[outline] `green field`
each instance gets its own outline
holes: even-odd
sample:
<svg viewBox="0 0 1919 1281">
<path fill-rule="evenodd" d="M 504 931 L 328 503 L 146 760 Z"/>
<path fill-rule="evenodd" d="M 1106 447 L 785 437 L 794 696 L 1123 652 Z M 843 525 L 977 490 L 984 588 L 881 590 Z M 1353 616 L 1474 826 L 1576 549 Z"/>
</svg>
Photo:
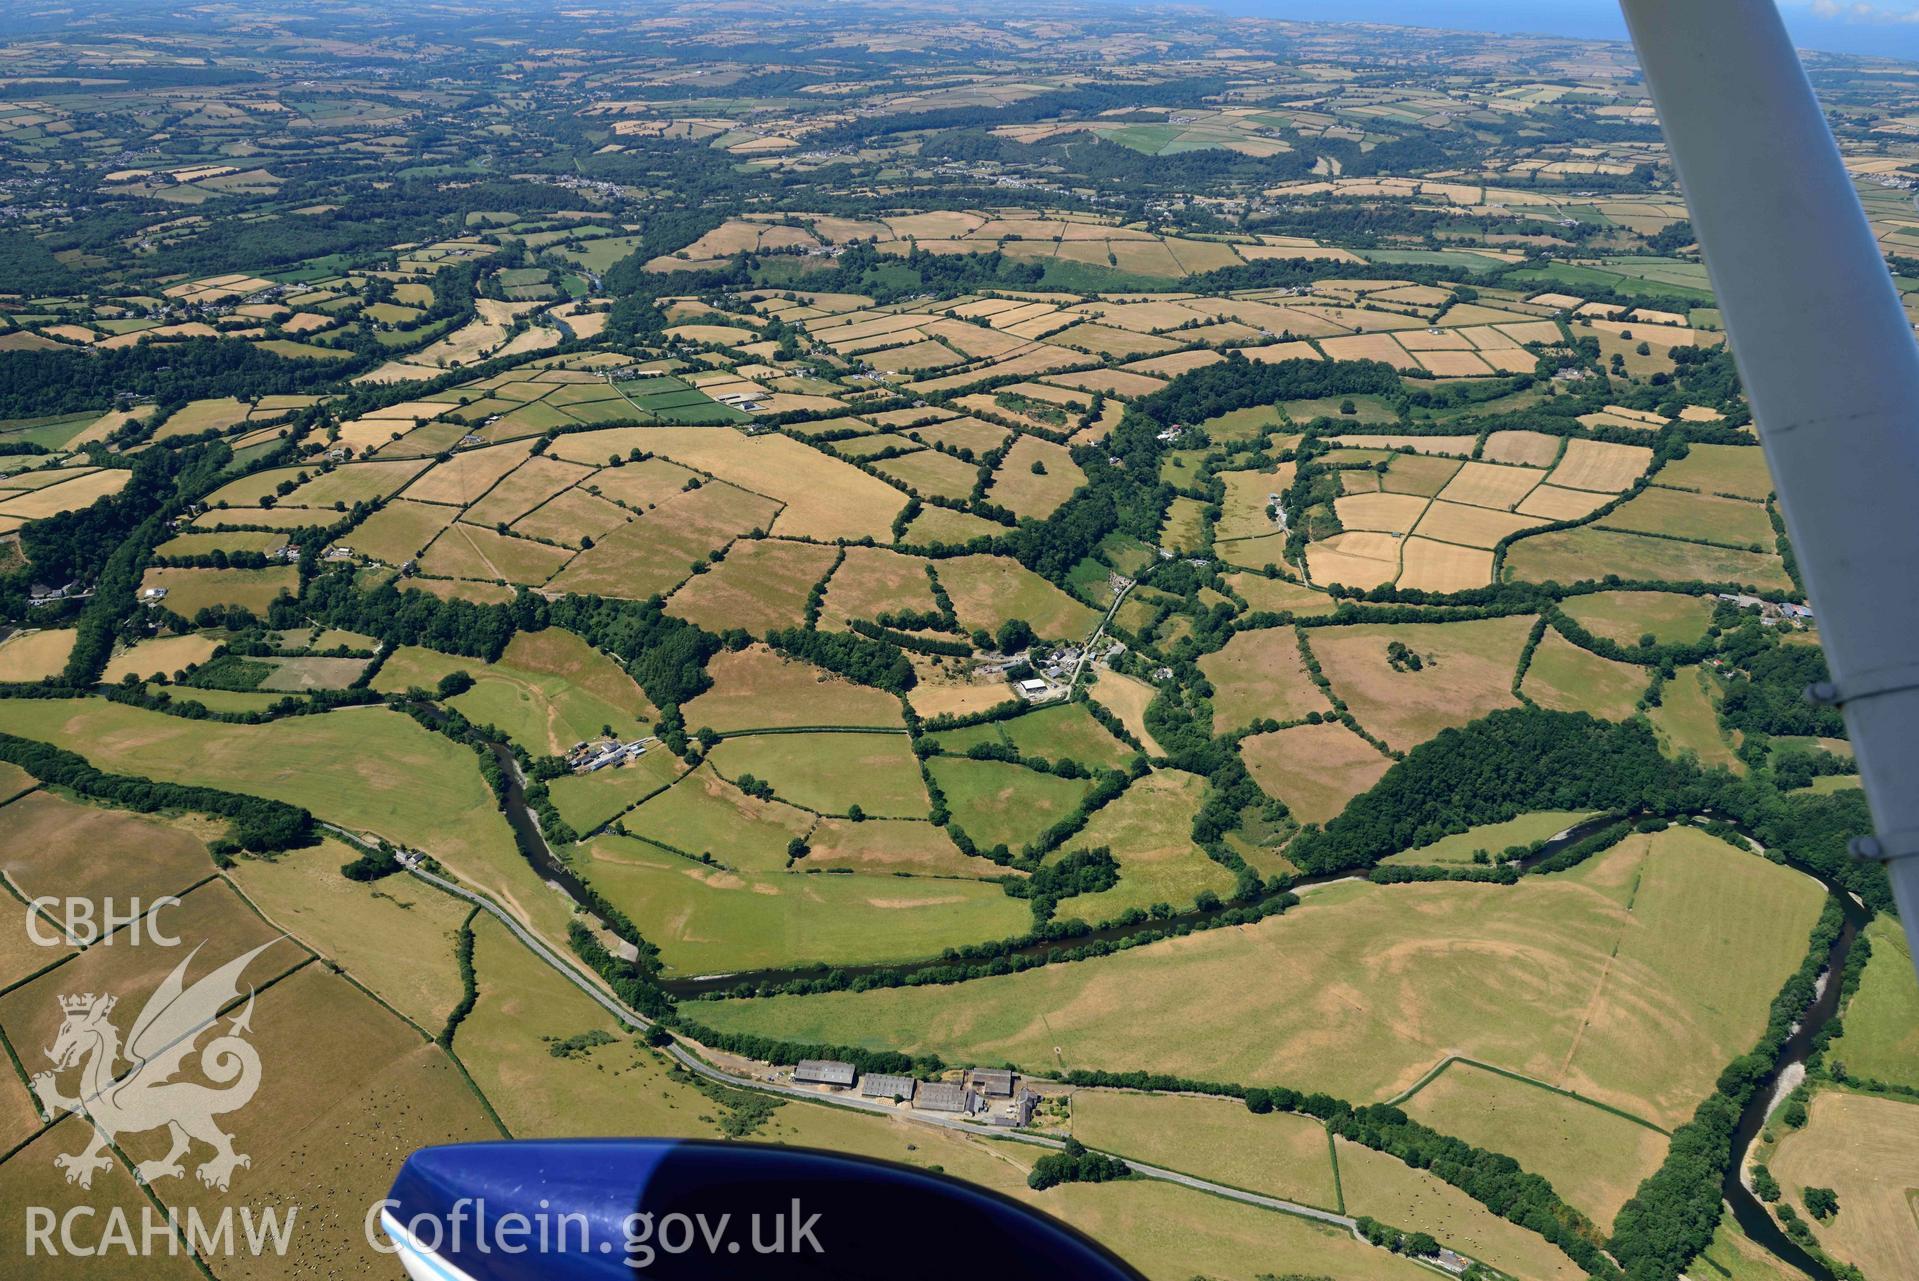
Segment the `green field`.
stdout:
<svg viewBox="0 0 1919 1281">
<path fill-rule="evenodd" d="M 1598 527 L 1657 534 L 1727 546 L 1770 549 L 1776 539 L 1765 506 L 1761 503 L 1709 494 L 1693 494 L 1652 486 L 1600 519 Z"/>
<path fill-rule="evenodd" d="M 1706 766 L 1723 765 L 1738 771 L 1744 769 L 1720 729 L 1716 710 L 1717 694 L 1714 677 L 1702 666 L 1679 668 L 1673 678 L 1663 685 L 1660 706 L 1651 709 L 1649 715 L 1663 750 L 1674 757 L 1691 751 Z"/>
<path fill-rule="evenodd" d="M 1561 1252 L 1539 1236 L 1489 1212 L 1484 1206 L 1429 1172 L 1410 1167 L 1392 1155 L 1361 1146 L 1342 1138 L 1334 1142 L 1347 1213 L 1367 1215 L 1393 1225 L 1416 1224 L 1459 1250 L 1515 1276 L 1544 1281 L 1578 1281 L 1586 1274 Z"/>
<path fill-rule="evenodd" d="M 1330 397 L 1286 402 L 1283 407 L 1288 419 L 1294 423 L 1303 424 L 1322 418 L 1332 418 L 1342 423 L 1356 423 L 1379 424 L 1397 422 L 1398 415 L 1391 405 L 1378 396 L 1362 394 L 1349 397 Z M 1347 415 L 1342 412 L 1343 404 L 1349 400 L 1353 403 L 1355 413 Z"/>
<path fill-rule="evenodd" d="M 1772 492 L 1771 476 L 1762 450 L 1756 446 L 1692 444 L 1685 458 L 1668 463 L 1657 475 L 1658 484 L 1695 490 L 1711 494 L 1729 494 L 1762 501 Z"/>
<path fill-rule="evenodd" d="M 356 708 L 250 726 L 192 721 L 99 700 L 8 700 L 0 704 L 0 730 L 78 750 L 98 767 L 162 780 L 230 789 L 301 805 L 354 831 L 371 831 L 431 854 L 464 879 L 501 899 L 550 938 L 564 939 L 568 913 L 562 900 L 541 882 L 519 852 L 469 749 L 423 728 L 405 715 L 379 707 Z"/>
<path fill-rule="evenodd" d="M 1903 931 L 1897 922 L 1881 913 L 1868 924 L 1862 936 L 1871 942 L 1872 954 L 1859 987 L 1843 1011 L 1843 1035 L 1833 1042 L 1828 1052 L 1829 1061 L 1843 1063 L 1851 1075 L 1919 1089 L 1919 990 Z"/>
<path fill-rule="evenodd" d="M 781 801 L 762 801 L 746 795 L 708 765 L 692 771 L 625 817 L 624 825 L 629 832 L 692 856 L 711 853 L 720 865 L 737 870 L 772 872 L 785 867 L 788 842 L 812 829 L 814 816 Z"/>
<path fill-rule="evenodd" d="M 576 865 L 603 895 L 633 919 L 643 936 L 659 947 L 667 968 L 688 975 L 812 963 L 853 964 L 934 956 L 946 947 L 1013 936 L 1031 926 L 1027 904 L 1005 894 L 998 884 L 963 880 L 831 873 L 730 871 L 702 864 L 631 838 L 609 836 L 596 839 Z"/>
<path fill-rule="evenodd" d="M 1164 770 L 1136 780 L 1126 792 L 1094 814 L 1084 830 L 1064 844 L 1064 851 L 1108 847 L 1119 864 L 1119 884 L 1108 890 L 1064 899 L 1056 916 L 1095 924 L 1116 918 L 1128 908 L 1148 909 L 1157 903 L 1185 909 L 1201 891 L 1210 891 L 1222 898 L 1229 896 L 1234 886 L 1233 873 L 1204 854 L 1192 841 L 1192 823 L 1207 785 L 1200 776 Z"/>
<path fill-rule="evenodd" d="M 432 693 L 444 675 L 463 671 L 474 678 L 474 685 L 448 704 L 476 723 L 496 727 L 535 756 L 563 753 L 580 741 L 598 737 L 607 725 L 625 740 L 642 734 L 653 713 L 642 691 L 617 665 L 573 634 L 555 627 L 537 633 L 518 633 L 497 664 L 410 646 L 397 649 L 373 678 L 372 687 L 384 694 L 418 688 Z"/>
<path fill-rule="evenodd" d="M 1037 709 L 1018 716 L 931 735 L 945 753 L 962 754 L 975 743 L 996 742 L 1015 747 L 1022 755 L 1039 757 L 1054 762 L 1071 759 L 1088 768 L 1119 768 L 1132 758 L 1135 751 L 1109 732 L 1078 702 Z"/>
<path fill-rule="evenodd" d="M 945 796 L 954 821 L 984 851 L 1003 843 L 1016 853 L 1051 824 L 1070 813 L 1092 786 L 1085 779 L 1063 779 L 1007 763 L 935 756 L 926 763 L 928 771 Z"/>
<path fill-rule="evenodd" d="M 552 780 L 548 785 L 551 797 L 562 818 L 579 833 L 587 833 L 614 818 L 646 796 L 672 782 L 686 767 L 663 748 L 655 746 L 635 761 L 585 774 L 571 774 Z"/>
<path fill-rule="evenodd" d="M 1391 864 L 1433 865 L 1472 863 L 1474 851 L 1484 850 L 1493 857 L 1512 845 L 1525 845 L 1552 837 L 1589 817 L 1590 813 L 1575 811 L 1540 811 L 1502 822 L 1477 826 L 1416 849 L 1396 852 L 1382 861 Z"/>
<path fill-rule="evenodd" d="M 1234 410 L 1206 420 L 1198 425 L 1211 441 L 1224 442 L 1254 439 L 1270 429 L 1285 425 L 1283 416 L 1278 406 L 1266 405 Z"/>
<path fill-rule="evenodd" d="M 1603 658 L 1577 646 L 1549 627 L 1533 654 L 1521 688 L 1523 693 L 1541 706 L 1560 711 L 1584 711 L 1603 719 L 1620 720 L 1631 718 L 1652 677 L 1651 669 Z"/>
<path fill-rule="evenodd" d="M 147 570 L 141 582 L 141 589 L 160 588 L 168 592 L 162 604 L 173 613 L 192 620 L 203 608 L 236 605 L 263 617 L 276 598 L 283 594 L 292 594 L 298 590 L 298 571 L 290 565 L 256 569 L 213 569 L 155 568 Z"/>
<path fill-rule="evenodd" d="M 925 817 L 929 801 L 909 739 L 901 734 L 831 732 L 762 734 L 727 739 L 713 749 L 709 757 L 714 768 L 733 780 L 747 773 L 771 785 L 776 795 L 796 806 L 824 814 L 846 815 L 856 804 L 864 813 L 877 817 Z"/>
<path fill-rule="evenodd" d="M 1657 644 L 1690 644 L 1702 639 L 1711 619 L 1714 604 L 1710 597 L 1674 593 L 1606 591 L 1567 598 L 1559 608 L 1595 635 L 1635 648 L 1643 635 L 1651 635 Z"/>
<path fill-rule="evenodd" d="M 472 664 L 463 667 L 475 677 L 474 687 L 450 703 L 475 723 L 494 725 L 535 755 L 560 754 L 578 742 L 599 736 L 608 725 L 625 741 L 644 733 L 644 700 L 635 687 L 632 697 L 619 706 L 593 695 L 562 675 L 549 672 L 529 672 L 505 661 L 491 666 Z"/>
<path fill-rule="evenodd" d="M 1568 291 L 1577 294 L 1584 290 L 1607 291 L 1628 297 L 1679 298 L 1709 305 L 1715 300 L 1701 278 L 1696 284 L 1652 279 L 1625 271 L 1557 263 L 1544 268 L 1526 268 L 1512 273 L 1504 279 L 1544 291 Z"/>
<path fill-rule="evenodd" d="M 1507 580 L 1570 584 L 1616 574 L 1623 578 L 1669 582 L 1721 582 L 1791 591 L 1793 585 L 1776 553 L 1726 549 L 1669 539 L 1588 527 L 1522 538 L 1512 544 L 1503 563 Z"/>
</svg>

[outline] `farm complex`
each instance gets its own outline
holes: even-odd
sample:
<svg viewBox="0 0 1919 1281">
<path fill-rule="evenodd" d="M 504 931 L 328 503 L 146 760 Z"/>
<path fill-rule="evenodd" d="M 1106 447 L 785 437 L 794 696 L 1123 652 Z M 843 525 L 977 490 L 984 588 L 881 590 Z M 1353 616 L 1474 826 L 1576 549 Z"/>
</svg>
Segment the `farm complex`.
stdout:
<svg viewBox="0 0 1919 1281">
<path fill-rule="evenodd" d="M 1062 4 L 1027 17 L 819 8 L 282 5 L 171 11 L 87 1 L 0 21 L 0 1034 L 0 1207 L 285 1215 L 295 1244 L 283 1261 L 176 1241 L 166 1256 L 25 1258 L 9 1221 L 0 1276 L 256 1279 L 396 1275 L 363 1226 L 408 1153 L 466 1139 L 649 1135 L 791 1144 L 886 1158 L 987 1187 L 1076 1227 L 1155 1280 L 1890 1281 L 1919 1274 L 1919 992 L 1883 871 L 1845 852 L 1870 823 L 1841 716 L 1800 696 L 1827 675 L 1818 627 L 1652 107 L 1626 45 Z M 1919 90 L 1906 63 L 1818 54 L 1807 59 L 1897 288 L 1919 319 Z M 185 1054 L 197 1089 L 230 1088 L 213 1133 L 107 1105 Z"/>
</svg>

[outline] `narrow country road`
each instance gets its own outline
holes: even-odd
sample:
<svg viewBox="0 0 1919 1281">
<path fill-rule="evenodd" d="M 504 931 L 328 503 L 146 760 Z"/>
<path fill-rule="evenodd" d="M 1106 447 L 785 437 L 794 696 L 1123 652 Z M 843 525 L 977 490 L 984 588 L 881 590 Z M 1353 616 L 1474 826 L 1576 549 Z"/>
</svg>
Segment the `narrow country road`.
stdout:
<svg viewBox="0 0 1919 1281">
<path fill-rule="evenodd" d="M 1136 583 L 1129 579 L 1116 593 L 1114 600 L 1091 635 L 1086 640 L 1068 685 L 1067 694 L 1069 700 L 1076 687 L 1086 665 L 1092 659 L 1094 648 L 1125 597 Z"/>
<path fill-rule="evenodd" d="M 664 1051 L 687 1070 L 715 1083 L 760 1093 L 860 1111 L 978 1137 L 1002 1139 L 1055 1150 L 1065 1147 L 1062 1139 L 1036 1134 L 986 1128 L 954 1118 L 903 1110 L 892 1104 L 846 1095 L 824 1096 L 811 1090 L 738 1076 L 711 1065 L 677 1040 Z M 490 899 L 420 867 L 409 865 L 406 870 L 412 875 L 483 910 L 500 922 L 538 957 L 627 1028 L 644 1032 L 654 1022 L 618 1001 L 539 940 Z M 1140 1162 L 1116 1153 L 1141 1177 L 1171 1183 L 1243 1203 L 1356 1232 L 1353 1216 L 1244 1190 Z M 353 833 L 326 823 L 328 830 L 358 846 L 363 844 Z"/>
</svg>

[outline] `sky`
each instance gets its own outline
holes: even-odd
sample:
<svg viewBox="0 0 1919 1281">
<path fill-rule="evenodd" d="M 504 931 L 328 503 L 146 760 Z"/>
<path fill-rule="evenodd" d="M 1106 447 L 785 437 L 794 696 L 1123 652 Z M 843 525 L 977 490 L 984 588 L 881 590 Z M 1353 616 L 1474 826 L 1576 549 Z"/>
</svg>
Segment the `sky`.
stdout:
<svg viewBox="0 0 1919 1281">
<path fill-rule="evenodd" d="M 1330 21 L 1371 21 L 1475 31 L 1522 32 L 1602 39 L 1625 39 L 1626 31 L 1615 0 L 1203 0 L 1214 8 L 1269 17 Z M 1781 7 L 1797 43 L 1803 48 L 1834 52 L 1869 54 L 1919 60 L 1919 0 L 1784 0 Z"/>
</svg>

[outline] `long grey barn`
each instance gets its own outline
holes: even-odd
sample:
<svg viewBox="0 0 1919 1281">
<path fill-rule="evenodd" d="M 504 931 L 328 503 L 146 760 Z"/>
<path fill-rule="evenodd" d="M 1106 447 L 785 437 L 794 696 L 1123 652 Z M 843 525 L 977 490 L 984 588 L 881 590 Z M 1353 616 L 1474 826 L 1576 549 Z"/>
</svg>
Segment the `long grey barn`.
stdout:
<svg viewBox="0 0 1919 1281">
<path fill-rule="evenodd" d="M 897 1098 L 911 1101 L 914 1097 L 917 1081 L 910 1076 L 889 1074 L 868 1074 L 861 1080 L 859 1092 L 862 1096 L 876 1098 Z"/>
</svg>

